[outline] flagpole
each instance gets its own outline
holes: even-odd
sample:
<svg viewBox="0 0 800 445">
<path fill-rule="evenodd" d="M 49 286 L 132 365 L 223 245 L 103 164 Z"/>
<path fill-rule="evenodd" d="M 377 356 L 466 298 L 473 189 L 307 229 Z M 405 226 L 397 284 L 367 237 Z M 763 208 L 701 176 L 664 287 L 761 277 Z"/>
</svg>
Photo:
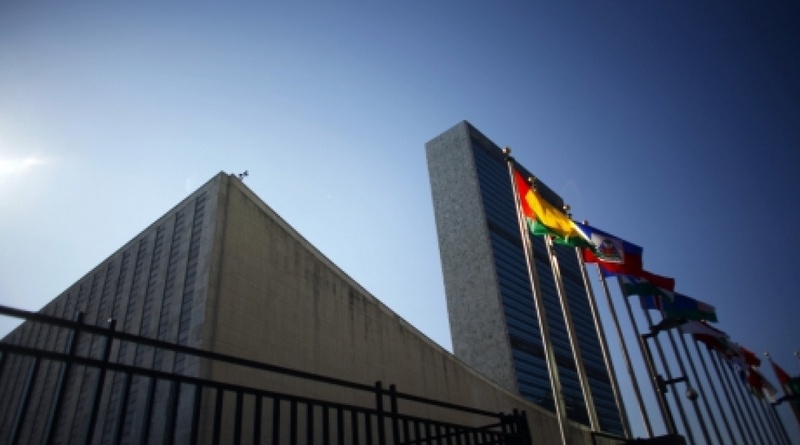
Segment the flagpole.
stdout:
<svg viewBox="0 0 800 445">
<path fill-rule="evenodd" d="M 625 365 L 632 384 L 639 409 L 645 428 L 647 434 L 649 438 L 654 437 L 653 429 L 646 411 L 640 387 L 632 366 L 629 353 L 622 332 L 621 328 L 605 277 L 602 274 L 599 264 L 597 266 L 598 274 L 616 330 L 620 347 Z"/>
<path fill-rule="evenodd" d="M 706 379 L 712 387 L 711 393 L 715 400 L 716 404 L 727 430 L 729 439 L 733 442 L 735 441 L 735 436 L 728 420 L 728 415 L 724 410 L 718 394 L 715 390 L 714 384 L 707 366 L 700 349 L 696 340 L 694 342 L 695 351 L 703 368 Z M 726 443 L 721 438 L 720 443 Z M 685 346 L 685 339 L 684 344 Z"/>
<path fill-rule="evenodd" d="M 642 309 L 648 324 L 648 328 L 651 329 L 651 333 L 646 335 L 654 340 L 658 354 L 668 381 L 676 381 L 679 379 L 673 379 L 672 374 L 667 359 L 656 332 L 652 332 L 653 323 L 651 316 L 647 310 Z M 682 422 L 688 436 L 690 443 L 694 443 L 694 433 L 688 420 L 679 395 L 677 391 L 673 391 L 672 394 Z M 686 379 L 684 375 L 682 379 Z"/>
<path fill-rule="evenodd" d="M 538 274 L 536 270 L 533 246 L 523 217 L 520 212 L 519 196 L 514 178 L 513 158 L 510 157 L 510 147 L 503 150 L 507 158 L 507 163 L 517 212 L 518 224 L 522 240 L 530 282 L 533 292 L 533 298 L 542 341 L 542 346 L 548 370 L 556 413 L 560 429 L 562 445 L 567 445 L 571 444 L 569 429 L 569 425 L 565 403 L 563 397 L 563 392 L 557 367 L 557 363 L 549 333 L 546 315 L 546 309 L 539 284 Z"/>
<path fill-rule="evenodd" d="M 762 417 L 766 420 L 766 424 L 771 432 L 772 437 L 776 439 L 777 442 L 783 442 L 784 440 L 779 431 L 779 430 L 770 414 L 770 413 L 766 405 L 770 404 L 770 402 L 765 400 L 765 397 L 760 397 L 758 402 L 756 403 L 759 408 L 760 406 Z M 763 394 L 763 388 L 762 391 Z"/>
<path fill-rule="evenodd" d="M 780 432 L 783 439 L 786 444 L 791 445 L 791 440 L 785 427 L 783 421 L 777 411 L 777 407 L 769 402 L 768 407 L 769 411 L 775 422 L 778 426 Z"/>
<path fill-rule="evenodd" d="M 649 347 L 644 337 L 640 333 L 628 298 L 623 291 L 623 286 L 621 281 L 618 277 L 618 282 L 625 304 L 630 321 L 642 353 L 651 381 L 653 388 L 668 434 L 677 434 L 675 423 L 670 410 L 662 387 L 660 383 L 660 378 L 657 373 Z"/>
<path fill-rule="evenodd" d="M 787 445 L 791 445 L 791 442 L 786 431 L 783 426 L 775 410 L 775 406 L 769 401 L 762 401 L 762 405 L 772 425 L 776 432 L 776 435 L 780 438 L 781 442 Z"/>
<path fill-rule="evenodd" d="M 723 384 L 724 388 L 736 420 L 736 423 L 739 427 L 739 432 L 743 435 L 747 435 L 753 445 L 756 441 L 753 433 L 750 429 L 750 425 L 745 417 L 741 403 L 737 397 L 733 390 L 733 386 L 727 374 L 721 370 L 722 360 L 716 352 L 712 354 L 711 347 L 707 351 L 716 372 Z"/>
<path fill-rule="evenodd" d="M 687 345 L 684 336 L 679 334 L 677 336 L 681 344 L 687 360 L 700 396 L 714 431 L 719 443 L 724 443 L 720 430 L 715 419 L 715 417 L 708 402 L 708 400 L 699 375 L 694 364 L 694 362 Z M 670 337 L 673 342 L 673 348 L 674 346 L 673 332 L 670 332 Z"/>
<path fill-rule="evenodd" d="M 748 389 L 752 386 L 746 381 L 739 385 L 739 390 L 746 402 L 748 411 L 753 419 L 754 427 L 758 432 L 761 435 L 762 441 L 766 439 L 769 434 L 764 424 L 764 419 L 759 414 L 756 409 L 755 403 L 753 399 L 757 397 Z M 747 379 L 747 372 L 743 371 L 746 379 Z"/>
<path fill-rule="evenodd" d="M 722 357 L 717 356 L 717 360 L 722 370 L 722 372 L 731 388 L 731 392 L 736 400 L 736 403 L 739 407 L 739 412 L 742 417 L 742 421 L 753 444 L 760 442 L 757 437 L 758 431 L 756 431 L 752 416 L 748 420 L 748 414 L 750 414 L 744 399 L 742 396 L 742 392 L 739 384 L 736 383 L 736 377 L 731 366 L 727 366 L 722 360 Z"/>
<path fill-rule="evenodd" d="M 559 301 L 567 330 L 569 340 L 576 364 L 576 368 L 585 403 L 585 407 L 589 417 L 591 427 L 593 431 L 601 431 L 601 429 L 595 408 L 587 374 L 586 373 L 575 331 L 568 300 L 565 292 L 560 270 L 560 266 L 550 237 L 545 236 L 545 243 L 550 261 Z"/>
<path fill-rule="evenodd" d="M 697 393 L 694 393 L 694 396 L 689 396 L 694 389 L 689 385 L 688 374 L 681 355 L 674 337 L 674 329 L 667 330 L 667 336 L 672 347 L 674 355 L 677 360 L 681 374 L 687 378 L 687 396 L 692 404 L 694 411 L 696 415 L 704 438 L 707 443 L 711 443 L 710 435 L 707 427 L 705 423 L 705 417 L 704 417 L 697 401 Z M 696 386 L 700 387 L 700 383 L 695 371 L 694 377 Z M 709 419 L 714 423 L 713 422 L 713 418 Z"/>
<path fill-rule="evenodd" d="M 585 266 L 582 255 L 581 249 L 576 247 L 575 250 L 581 273 L 587 293 L 587 297 L 595 326 L 599 339 L 601 350 L 608 374 L 610 379 L 611 387 L 618 410 L 624 433 L 626 438 L 632 438 L 629 420 L 620 389 L 613 363 L 609 352 L 608 345 L 594 294 Z"/>
<path fill-rule="evenodd" d="M 763 402 L 765 398 L 764 389 L 762 384 L 762 388 L 759 388 L 760 394 L 758 394 L 754 401 L 755 409 L 758 413 L 760 419 L 764 430 L 774 440 L 773 444 L 782 441 L 774 425 L 768 415 Z M 760 375 L 762 379 L 766 378 L 762 375 Z"/>
<path fill-rule="evenodd" d="M 784 424 L 782 420 L 777 411 L 776 405 L 769 403 L 770 411 L 774 420 L 777 424 L 785 442 L 790 445 L 791 445 L 791 441 L 789 437 Z M 769 353 L 764 354 L 769 361 L 772 366 L 774 373 L 775 371 L 775 363 L 773 362 Z M 788 391 L 786 387 L 783 383 L 779 381 L 779 384 L 783 393 L 788 395 Z"/>
<path fill-rule="evenodd" d="M 755 435 L 760 437 L 760 441 L 763 445 L 764 435 L 764 431 L 759 427 L 757 418 L 753 410 L 751 401 L 747 398 L 747 394 L 745 390 L 746 381 L 742 383 L 740 380 L 739 384 L 734 385 L 742 403 L 743 404 L 752 425 L 753 431 Z M 735 383 L 736 371 L 732 365 L 728 367 L 732 377 L 731 378 Z M 746 380 L 746 373 L 745 378 Z"/>
</svg>

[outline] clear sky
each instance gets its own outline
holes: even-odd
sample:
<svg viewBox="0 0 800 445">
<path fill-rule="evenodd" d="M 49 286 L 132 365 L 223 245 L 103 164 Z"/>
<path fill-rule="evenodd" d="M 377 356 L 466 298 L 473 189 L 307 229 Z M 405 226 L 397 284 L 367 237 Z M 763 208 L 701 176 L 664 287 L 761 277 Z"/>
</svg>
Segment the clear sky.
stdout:
<svg viewBox="0 0 800 445">
<path fill-rule="evenodd" d="M 800 7 L 796 2 L 683 1 L 545 2 L 500 1 L 292 2 L 21 2 L 0 2 L 0 303 L 32 310 L 40 308 L 216 173 L 250 171 L 245 183 L 328 257 L 383 302 L 443 347 L 451 348 L 424 148 L 426 142 L 465 118 L 501 146 L 512 146 L 516 158 L 570 203 L 575 217 L 645 247 L 645 267 L 678 280 L 676 290 L 716 306 L 720 328 L 754 352 L 768 352 L 792 374 L 800 374 L 800 363 L 792 354 L 800 348 L 800 301 L 793 258 L 800 245 Z M 14 325 L 4 321 L 2 334 Z"/>
</svg>

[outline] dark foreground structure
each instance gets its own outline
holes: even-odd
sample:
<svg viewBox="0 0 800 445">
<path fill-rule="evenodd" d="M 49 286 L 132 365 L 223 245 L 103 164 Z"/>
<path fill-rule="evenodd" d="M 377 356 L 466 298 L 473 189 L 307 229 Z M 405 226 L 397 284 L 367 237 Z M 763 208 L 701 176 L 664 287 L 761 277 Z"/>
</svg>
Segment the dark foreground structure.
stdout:
<svg viewBox="0 0 800 445">
<path fill-rule="evenodd" d="M 3 307 L 0 314 L 29 318 L 0 343 L 0 441 L 11 443 L 213 443 L 484 444 L 558 444 L 560 430 L 553 414 L 492 381 L 428 339 L 353 281 L 298 234 L 235 176 L 218 174 L 33 315 Z M 570 427 L 574 445 L 621 442 L 593 434 L 577 422 Z"/>
</svg>

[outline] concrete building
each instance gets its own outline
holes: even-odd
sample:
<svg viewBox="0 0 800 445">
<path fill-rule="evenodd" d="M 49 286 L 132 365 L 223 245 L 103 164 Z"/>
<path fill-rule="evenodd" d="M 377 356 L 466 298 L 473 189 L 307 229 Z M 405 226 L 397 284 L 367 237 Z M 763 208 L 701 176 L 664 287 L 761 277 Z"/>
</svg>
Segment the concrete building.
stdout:
<svg viewBox="0 0 800 445">
<path fill-rule="evenodd" d="M 522 243 L 508 168 L 500 148 L 465 120 L 427 143 L 426 148 L 454 353 L 460 359 L 504 388 L 550 410 L 555 408 Z M 616 406 L 575 251 L 571 248 L 556 245 L 556 252 L 575 329 L 599 420 L 603 431 L 622 435 L 621 417 Z M 569 418 L 585 424 L 589 423 L 577 372 L 556 290 L 551 266 L 542 237 L 533 237 L 536 267 L 547 312 L 547 319 Z M 563 200 L 542 182 L 537 180 L 538 191 L 550 202 L 560 208 Z"/>
<path fill-rule="evenodd" d="M 379 381 L 396 384 L 399 391 L 496 412 L 526 411 L 534 444 L 557 443 L 561 434 L 554 415 L 518 396 L 516 387 L 496 384 L 427 338 L 361 287 L 295 231 L 236 177 L 220 173 L 152 224 L 46 305 L 39 313 L 70 319 L 81 310 L 88 325 L 105 325 L 111 317 L 120 331 L 369 385 Z M 166 436 L 188 444 L 192 397 L 180 389 L 180 403 L 162 381 L 151 388 L 145 379 L 112 372 L 105 382 L 92 438 L 94 443 L 113 443 L 118 436 L 121 443 L 161 443 Z M 109 352 L 112 361 L 159 370 L 357 405 L 374 402 L 340 388 L 311 384 L 250 369 L 210 363 L 180 354 L 115 343 Z M 4 355 L 0 364 L 0 441 L 7 441 L 22 404 L 21 388 L 34 376 L 26 420 L 18 434 L 20 444 L 44 442 L 42 425 L 52 411 L 54 388 L 63 366 L 43 360 L 34 373 L 31 358 Z M 86 423 L 96 369 L 74 365 L 65 391 L 62 414 L 55 424 L 55 443 L 83 443 L 88 433 Z M 25 322 L 3 340 L 4 344 L 32 346 L 43 350 L 64 351 L 69 339 L 61 328 Z M 77 343 L 77 356 L 99 357 L 106 343 L 86 334 Z M 575 445 L 593 443 L 587 427 L 573 423 L 571 436 Z M 170 403 L 176 403 L 176 435 L 164 436 Z M 205 410 L 200 423 L 200 438 L 206 441 L 213 423 Z M 407 410 L 417 416 L 434 416 L 430 409 L 408 403 Z M 234 443 L 235 436 L 225 429 L 220 443 Z M 260 420 L 245 420 L 244 428 L 260 427 Z M 236 411 L 235 402 L 225 399 L 226 413 Z M 468 414 L 448 419 L 455 422 L 470 423 Z M 255 409 L 251 398 L 244 401 L 244 411 Z M 145 409 L 148 397 L 156 398 L 151 411 Z M 143 429 L 145 418 L 155 419 L 153 424 Z M 211 404 L 204 396 L 203 407 Z"/>
</svg>

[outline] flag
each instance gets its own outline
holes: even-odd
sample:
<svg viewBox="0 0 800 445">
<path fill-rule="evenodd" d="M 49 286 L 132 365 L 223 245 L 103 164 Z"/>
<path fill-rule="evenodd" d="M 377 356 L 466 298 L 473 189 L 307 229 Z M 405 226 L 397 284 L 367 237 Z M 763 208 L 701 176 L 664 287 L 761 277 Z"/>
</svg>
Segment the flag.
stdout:
<svg viewBox="0 0 800 445">
<path fill-rule="evenodd" d="M 640 276 L 654 285 L 662 289 L 673 291 L 675 287 L 675 279 L 651 273 L 645 270 L 643 270 Z"/>
<path fill-rule="evenodd" d="M 694 340 L 705 344 L 708 348 L 712 349 L 727 359 L 728 355 L 729 344 L 730 344 L 728 335 L 724 332 L 713 327 L 702 321 L 689 320 L 678 328 L 682 333 L 692 335 Z"/>
<path fill-rule="evenodd" d="M 667 302 L 664 311 L 667 316 L 674 319 L 679 319 L 717 322 L 717 318 L 715 308 L 708 304 L 679 293 L 673 293 L 673 297 L 671 302 Z"/>
<path fill-rule="evenodd" d="M 669 291 L 658 286 L 645 278 L 633 276 L 621 276 L 620 279 L 622 283 L 622 287 L 623 293 L 627 296 L 635 295 L 646 296 L 668 296 Z"/>
<path fill-rule="evenodd" d="M 775 374 L 780 384 L 784 386 L 788 385 L 790 380 L 790 376 L 779 366 L 771 360 L 770 360 Z"/>
<path fill-rule="evenodd" d="M 514 178 L 517 188 L 522 212 L 532 234 L 542 236 L 552 236 L 556 243 L 579 247 L 590 247 L 591 243 L 578 228 L 575 222 L 570 219 L 566 214 L 542 198 L 528 183 L 518 171 L 514 170 Z"/>
<path fill-rule="evenodd" d="M 639 246 L 616 237 L 586 224 L 575 223 L 593 246 L 582 249 L 584 261 L 588 263 L 598 263 L 606 276 L 622 274 L 629 275 L 639 275 L 642 271 L 642 257 L 643 249 Z"/>
<path fill-rule="evenodd" d="M 751 366 L 758 367 L 761 365 L 761 361 L 755 353 L 739 345 L 739 353 L 747 364 Z"/>
<path fill-rule="evenodd" d="M 771 383 L 768 379 L 764 378 L 762 374 L 762 380 L 763 384 L 762 389 L 764 396 L 765 394 L 770 403 L 776 402 L 778 398 L 778 394 L 776 388 Z"/>
<path fill-rule="evenodd" d="M 621 280 L 624 293 L 628 296 L 633 295 L 639 295 L 643 309 L 653 309 L 662 311 L 666 317 L 676 319 L 706 321 L 717 321 L 714 307 L 706 303 L 678 293 L 657 286 L 648 280 L 640 277 L 622 276 Z"/>
</svg>

